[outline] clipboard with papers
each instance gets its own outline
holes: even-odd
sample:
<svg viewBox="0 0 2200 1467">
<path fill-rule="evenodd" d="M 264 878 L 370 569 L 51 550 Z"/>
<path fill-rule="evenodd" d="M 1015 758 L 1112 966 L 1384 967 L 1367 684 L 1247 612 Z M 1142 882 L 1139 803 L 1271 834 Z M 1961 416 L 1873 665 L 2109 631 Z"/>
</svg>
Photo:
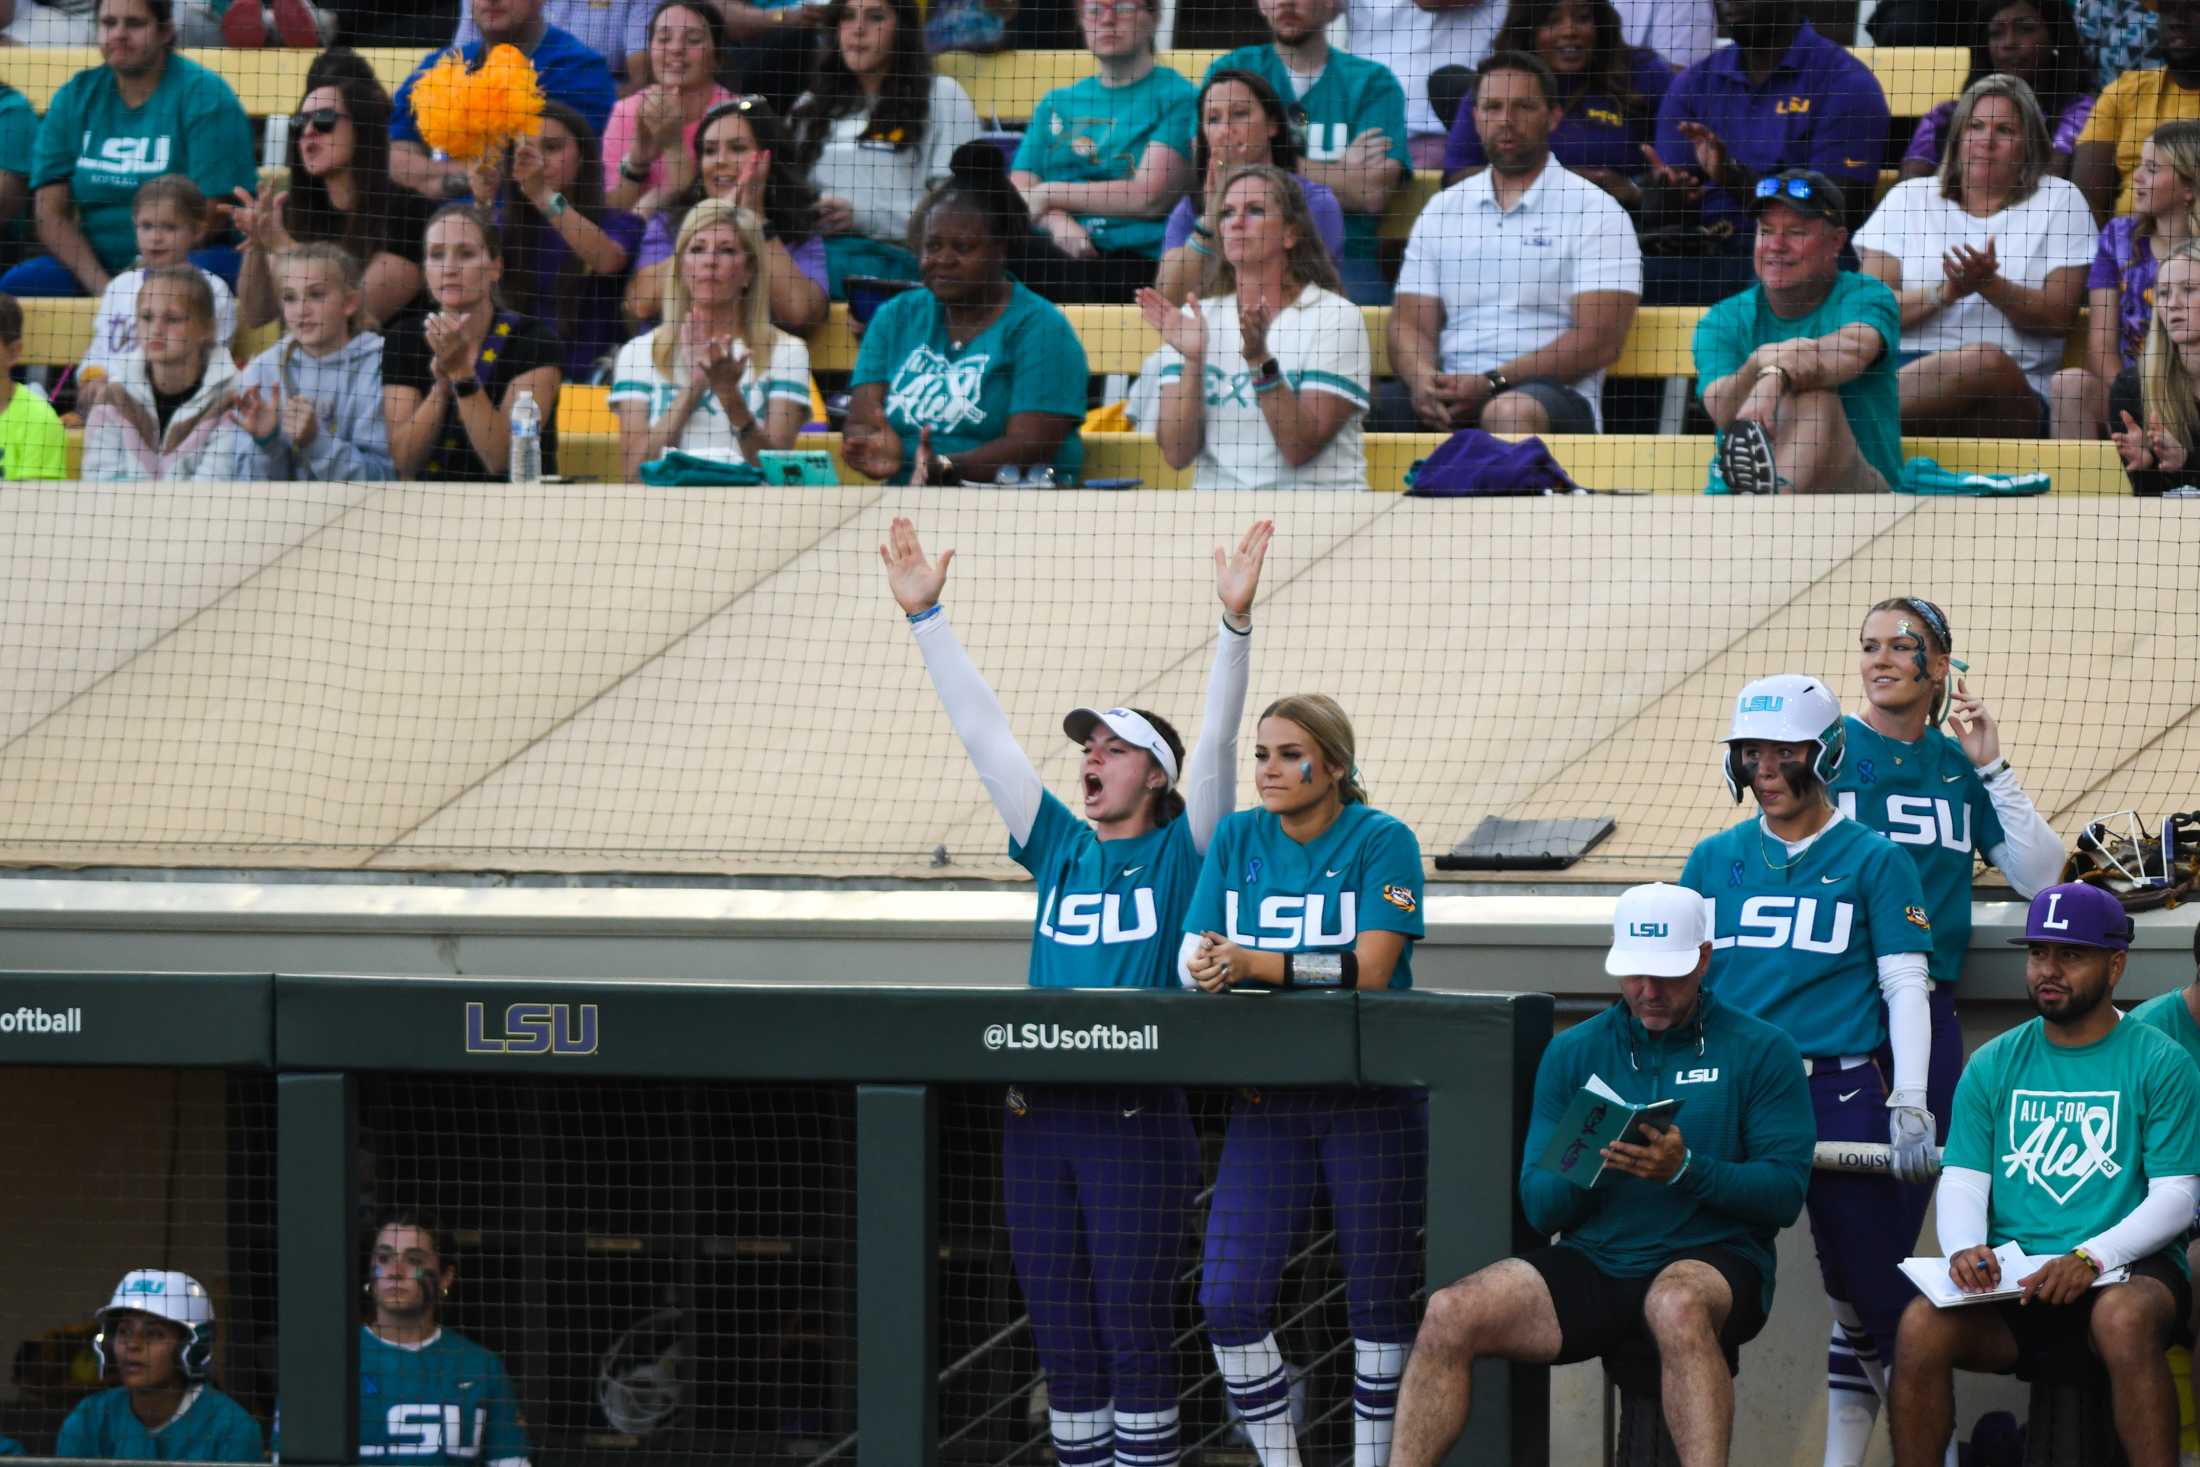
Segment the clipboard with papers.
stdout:
<svg viewBox="0 0 2200 1467">
<path fill-rule="evenodd" d="M 2001 1285 L 1989 1291 L 1971 1292 L 1960 1289 L 1949 1276 L 1947 1257 L 1910 1257 L 1898 1266 L 1920 1292 L 1939 1309 L 2019 1298 L 2023 1292 L 2020 1281 L 2031 1276 L 2063 1254 L 2029 1255 L 2012 1241 L 1992 1250 L 2000 1271 Z M 2129 1279 L 2129 1267 L 2122 1266 L 2103 1272 L 2090 1287 L 2097 1288 Z"/>
</svg>

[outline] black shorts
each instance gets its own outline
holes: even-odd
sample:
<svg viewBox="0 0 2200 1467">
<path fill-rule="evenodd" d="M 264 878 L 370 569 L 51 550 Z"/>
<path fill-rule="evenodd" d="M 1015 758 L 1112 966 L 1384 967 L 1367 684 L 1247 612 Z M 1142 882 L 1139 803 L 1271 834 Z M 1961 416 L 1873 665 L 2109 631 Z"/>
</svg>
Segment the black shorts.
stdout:
<svg viewBox="0 0 2200 1467">
<path fill-rule="evenodd" d="M 1604 1356 L 1634 1339 L 1654 1344 L 1643 1317 L 1643 1306 L 1656 1274 L 1631 1278 L 1605 1274 L 1580 1250 L 1563 1246 L 1551 1246 L 1521 1255 L 1521 1260 L 1537 1270 L 1546 1283 L 1561 1330 L 1561 1348 L 1553 1364 L 1568 1364 Z M 1716 1245 L 1678 1251 L 1668 1262 L 1695 1260 L 1715 1268 L 1727 1283 L 1734 1301 L 1718 1338 L 1730 1370 L 1738 1370 L 1739 1348 L 1758 1334 L 1766 1323 L 1763 1280 L 1758 1267 L 1736 1250 Z"/>
<path fill-rule="evenodd" d="M 1993 1306 L 2017 1342 L 2018 1359 L 2013 1373 L 2025 1380 L 2052 1379 L 2084 1375 L 2098 1369 L 2098 1358 L 2093 1352 L 2089 1328 L 2090 1315 L 2103 1290 L 2090 1289 L 2076 1301 L 2058 1306 L 1998 1301 Z M 2130 1264 L 2132 1278 L 2153 1278 L 2169 1290 L 2174 1302 L 2172 1336 L 2182 1336 L 2191 1305 L 2191 1287 L 2178 1261 L 2166 1249 Z"/>
<path fill-rule="evenodd" d="M 1532 379 L 1510 385 L 1507 390 L 1525 394 L 1542 406 L 1549 421 L 1549 431 L 1555 434 L 1593 434 L 1598 430 L 1594 410 L 1586 396 L 1569 385 L 1545 379 Z"/>
</svg>

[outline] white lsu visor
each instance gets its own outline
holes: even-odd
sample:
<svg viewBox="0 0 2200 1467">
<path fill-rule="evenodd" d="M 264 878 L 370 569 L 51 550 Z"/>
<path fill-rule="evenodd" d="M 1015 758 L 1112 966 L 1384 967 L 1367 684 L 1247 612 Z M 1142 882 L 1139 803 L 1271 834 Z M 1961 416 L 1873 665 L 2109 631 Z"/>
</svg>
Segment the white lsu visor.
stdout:
<svg viewBox="0 0 2200 1467">
<path fill-rule="evenodd" d="M 1119 707 L 1102 710 L 1080 707 L 1067 714 L 1063 722 L 1064 732 L 1072 743 L 1082 747 L 1090 738 L 1096 726 L 1104 723 L 1118 738 L 1151 754 L 1174 786 L 1180 776 L 1177 761 L 1167 742 L 1148 720 L 1134 710 Z"/>
</svg>

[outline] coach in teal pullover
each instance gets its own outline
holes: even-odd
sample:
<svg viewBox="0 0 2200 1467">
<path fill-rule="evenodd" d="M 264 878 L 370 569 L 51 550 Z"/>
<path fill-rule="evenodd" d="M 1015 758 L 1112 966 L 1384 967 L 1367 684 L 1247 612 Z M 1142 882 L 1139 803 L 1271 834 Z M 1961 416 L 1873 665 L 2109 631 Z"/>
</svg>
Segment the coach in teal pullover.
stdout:
<svg viewBox="0 0 2200 1467">
<path fill-rule="evenodd" d="M 1480 1358 L 1560 1365 L 1607 1355 L 1637 1340 L 1654 1344 L 1662 1373 L 1667 1425 L 1683 1462 L 1726 1463 L 1732 1438 L 1734 1372 L 1741 1346 L 1764 1328 L 1772 1298 L 1775 1234 L 1801 1214 L 1812 1161 L 1816 1127 L 1799 1051 L 1783 1030 L 1717 1003 L 1701 989 L 1712 951 L 1709 911 L 1701 895 L 1676 885 L 1632 887 L 1618 901 L 1606 971 L 1619 979 L 1623 1001 L 1553 1040 L 1539 1066 L 1520 1188 L 1524 1211 L 1538 1231 L 1563 1234 L 1558 1242 L 1492 1264 L 1432 1295 L 1403 1380 L 1390 1467 L 1435 1467 L 1459 1436 L 1470 1414 L 1472 1365 Z M 1665 1131 L 1613 1142 L 1601 1149 L 1595 1187 L 1584 1188 L 1537 1164 L 1556 1127 L 1591 1076 L 1625 1102 L 1680 1101 Z"/>
</svg>

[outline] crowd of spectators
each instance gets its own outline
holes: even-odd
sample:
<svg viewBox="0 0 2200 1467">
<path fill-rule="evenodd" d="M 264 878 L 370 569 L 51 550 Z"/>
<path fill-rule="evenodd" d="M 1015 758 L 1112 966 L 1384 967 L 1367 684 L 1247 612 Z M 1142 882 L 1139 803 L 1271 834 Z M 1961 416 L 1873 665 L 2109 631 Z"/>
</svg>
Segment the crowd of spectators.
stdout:
<svg viewBox="0 0 2200 1467">
<path fill-rule="evenodd" d="M 747 467 L 801 384 L 817 415 L 821 388 L 782 346 L 808 343 L 841 300 L 866 336 L 848 407 L 850 433 L 894 431 L 846 458 L 880 474 L 1078 467 L 1082 353 L 1056 352 L 1039 373 L 993 355 L 1034 332 L 1075 344 L 1063 304 L 1107 304 L 1145 317 L 1156 347 L 1124 413 L 1205 483 L 1364 479 L 1363 431 L 1610 432 L 1604 380 L 1642 304 L 1754 313 L 1740 360 L 1699 327 L 1696 408 L 1717 435 L 1711 486 L 1825 487 L 1782 468 L 1782 448 L 1814 434 L 1794 370 L 1758 371 L 1760 348 L 1795 337 L 1785 307 L 1842 300 L 1876 323 L 1884 285 L 1896 327 L 1853 379 L 1828 380 L 1880 479 L 1900 476 L 1899 434 L 2109 438 L 2117 383 L 2143 408 L 2153 301 L 2159 263 L 2192 235 L 2200 134 L 2200 0 L 1985 0 L 1939 8 L 1929 37 L 1899 0 L 1873 10 L 1872 35 L 1968 43 L 1974 61 L 1961 96 L 1898 119 L 1840 7 L 1792 0 L 1256 0 L 1232 49 L 1195 80 L 1162 63 L 1160 0 L 1075 0 L 1091 75 L 1044 95 L 1021 131 L 999 132 L 931 55 L 940 32 L 910 0 L 467 1 L 455 35 L 389 93 L 357 50 L 324 48 L 306 75 L 280 176 L 254 170 L 254 123 L 224 77 L 180 53 L 194 22 L 173 0 L 97 0 L 78 37 L 19 0 L 18 39 L 96 39 L 101 61 L 59 85 L 42 119 L 13 88 L 0 89 L 0 219 L 18 232 L 0 294 L 100 297 L 92 349 L 55 397 L 66 425 L 123 418 L 146 452 L 85 454 L 86 474 L 307 470 L 318 459 L 236 380 L 238 334 L 281 321 L 296 360 L 382 348 L 386 444 L 399 474 L 498 476 L 511 394 L 528 390 L 552 427 L 565 385 L 614 387 L 627 472 L 672 448 Z M 500 45 L 525 54 L 548 100 L 537 132 L 473 160 L 443 157 L 423 138 L 413 94 L 448 51 L 474 66 Z M 290 258 L 299 255 L 356 296 L 359 328 L 339 343 L 298 344 Z M 230 0 L 207 23 L 277 41 L 348 24 L 290 1 Z M 177 269 L 157 297 L 187 321 L 164 367 L 147 357 L 145 283 Z M 1419 169 L 1443 174 L 1399 249 L 1377 226 Z M 1390 304 L 1385 379 L 1358 311 Z M 2137 431 L 2174 436 L 2186 413 L 2155 402 Z M 1795 297 L 1766 286 L 1796 263 L 1819 274 Z M 1352 417 L 1306 442 L 1299 430 L 1332 417 L 1331 387 Z M 201 293 L 210 300 L 203 369 L 192 347 Z M 688 221 L 708 204 L 714 228 L 690 255 Z M 1877 422 L 1878 386 L 1891 374 L 1900 411 Z M 210 439 L 206 454 L 175 454 L 183 427 Z M 2062 365 L 2085 307 L 2082 365 Z"/>
</svg>

